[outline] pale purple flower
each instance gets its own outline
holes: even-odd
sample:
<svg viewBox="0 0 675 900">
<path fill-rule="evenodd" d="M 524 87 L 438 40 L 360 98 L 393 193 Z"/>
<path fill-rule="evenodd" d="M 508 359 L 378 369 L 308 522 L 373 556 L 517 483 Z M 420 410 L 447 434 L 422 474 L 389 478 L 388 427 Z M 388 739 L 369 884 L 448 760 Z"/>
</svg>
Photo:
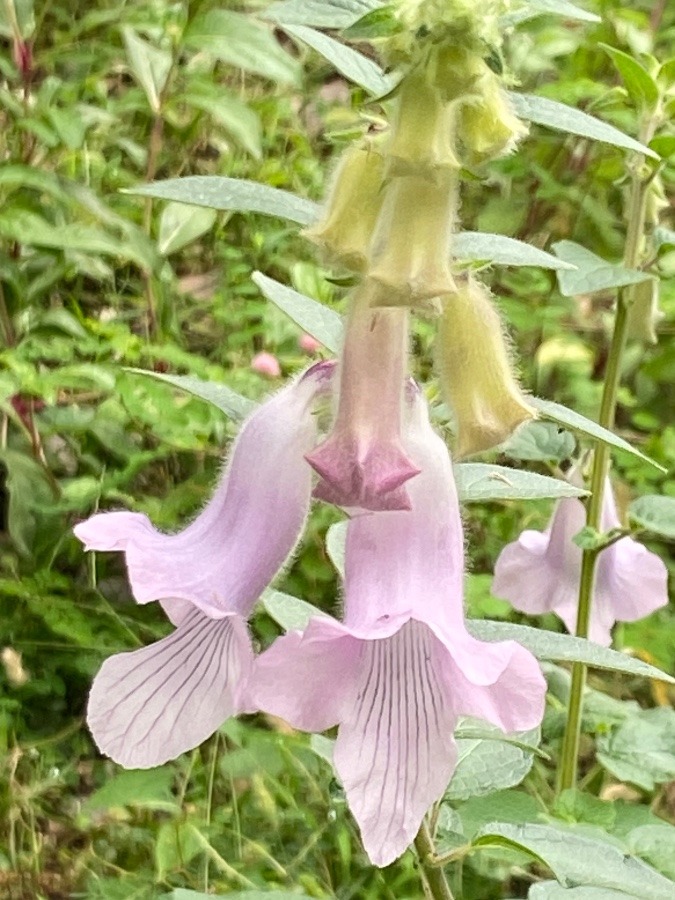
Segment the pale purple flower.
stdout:
<svg viewBox="0 0 675 900">
<path fill-rule="evenodd" d="M 582 550 L 572 540 L 586 524 L 586 508 L 578 498 L 566 498 L 559 501 L 545 532 L 525 530 L 515 542 L 506 545 L 497 559 L 492 591 L 495 596 L 506 599 L 519 611 L 531 614 L 557 613 L 570 633 L 575 633 L 582 554 Z M 634 621 L 667 604 L 667 569 L 662 560 L 630 537 L 625 537 L 603 550 L 598 558 L 588 638 L 607 647 L 611 642 L 611 629 L 616 621 Z M 608 478 L 605 485 L 600 527 L 603 533 L 620 525 L 610 483 Z"/>
<path fill-rule="evenodd" d="M 312 473 L 303 456 L 316 442 L 317 427 L 311 404 L 330 379 L 332 363 L 318 364 L 255 410 L 243 425 L 217 489 L 204 510 L 187 528 L 176 534 L 160 534 L 143 513 L 113 512 L 94 515 L 74 529 L 88 550 L 124 551 L 132 592 L 139 604 L 159 600 L 177 630 L 151 646 L 108 658 L 95 678 L 88 705 L 88 724 L 100 749 L 122 765 L 141 768 L 156 766 L 203 742 L 228 717 L 247 708 L 246 685 L 254 657 L 245 623 L 257 599 L 293 551 L 300 536 L 309 507 Z"/>
<path fill-rule="evenodd" d="M 270 378 L 277 378 L 281 376 L 281 369 L 279 361 L 274 355 L 265 351 L 256 354 L 252 359 L 250 365 L 252 370 L 260 374 Z"/>
<path fill-rule="evenodd" d="M 546 684 L 535 658 L 516 642 L 484 643 L 467 634 L 463 614 L 463 536 L 452 470 L 446 447 L 431 429 L 423 399 L 415 398 L 405 448 L 421 471 L 409 484 L 411 511 L 385 511 L 361 515 L 349 521 L 345 554 L 345 624 L 325 616 L 313 618 L 304 632 L 289 632 L 255 661 L 250 693 L 256 707 L 282 717 L 302 730 L 319 731 L 339 725 L 333 759 L 351 810 L 357 820 L 366 852 L 375 865 L 385 866 L 402 854 L 412 841 L 428 808 L 442 795 L 458 761 L 453 732 L 459 716 L 466 715 L 488 720 L 507 732 L 534 728 L 542 718 Z"/>
<path fill-rule="evenodd" d="M 361 286 L 353 295 L 345 342 L 339 366 L 340 380 L 337 412 L 330 436 L 318 447 L 305 457 L 322 478 L 313 492 L 317 498 L 345 507 L 375 510 L 409 509 L 410 503 L 404 484 L 419 472 L 404 452 L 400 438 L 407 351 L 408 313 L 406 309 L 371 308 L 369 288 Z"/>
</svg>

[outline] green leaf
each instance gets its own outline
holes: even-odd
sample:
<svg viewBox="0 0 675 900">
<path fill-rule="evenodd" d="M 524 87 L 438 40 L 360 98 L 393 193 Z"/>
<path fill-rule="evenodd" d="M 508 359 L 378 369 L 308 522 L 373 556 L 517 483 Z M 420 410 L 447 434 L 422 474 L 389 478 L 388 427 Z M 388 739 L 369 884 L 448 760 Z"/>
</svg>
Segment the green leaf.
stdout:
<svg viewBox="0 0 675 900">
<path fill-rule="evenodd" d="M 551 870 L 562 886 L 568 887 L 589 886 L 621 891 L 632 897 L 654 900 L 671 900 L 675 893 L 675 884 L 641 861 L 624 853 L 621 849 L 613 844 L 582 835 L 572 829 L 533 824 L 517 825 L 506 823 L 495 823 L 482 828 L 471 842 L 474 847 L 504 847 L 523 851 Z"/>
<path fill-rule="evenodd" d="M 627 842 L 631 851 L 671 879 L 675 879 L 675 827 L 664 822 L 663 824 L 647 824 L 634 829 L 628 834 Z"/>
<path fill-rule="evenodd" d="M 246 418 L 255 409 L 256 404 L 224 385 L 202 380 L 193 376 L 174 375 L 134 368 L 126 368 L 127 372 L 144 376 L 167 383 L 207 402 L 218 408 L 234 421 L 239 422 Z"/>
<path fill-rule="evenodd" d="M 652 709 L 640 710 L 626 718 L 611 734 L 599 735 L 597 749 L 597 759 L 606 769 L 622 781 L 628 781 L 650 792 L 656 785 L 675 779 L 675 710 L 667 706 Z"/>
<path fill-rule="evenodd" d="M 340 29 L 348 27 L 373 10 L 380 7 L 379 0 L 283 0 L 283 2 L 276 2 L 263 12 L 264 16 L 282 25 L 305 25 L 320 28 Z"/>
<path fill-rule="evenodd" d="M 633 501 L 629 507 L 628 513 L 630 518 L 649 531 L 667 538 L 675 539 L 675 497 L 655 495 L 645 495 Z"/>
<path fill-rule="evenodd" d="M 382 70 L 376 63 L 355 50 L 314 29 L 304 25 L 292 25 L 284 24 L 283 29 L 293 37 L 305 43 L 325 58 L 339 72 L 374 96 L 382 96 L 390 92 L 395 82 L 395 78 L 384 74 Z"/>
<path fill-rule="evenodd" d="M 553 422 L 539 420 L 535 420 L 523 424 L 500 448 L 501 452 L 514 459 L 534 461 L 554 461 L 559 462 L 571 457 L 576 446 L 576 442 L 572 434 Z"/>
<path fill-rule="evenodd" d="M 511 623 L 486 620 L 469 619 L 467 623 L 468 630 L 476 639 L 490 641 L 514 640 L 521 644 L 542 661 L 563 662 L 581 662 L 588 666 L 664 681 L 675 684 L 675 678 L 646 663 L 641 660 L 599 645 L 585 639 Z"/>
<path fill-rule="evenodd" d="M 609 55 L 622 78 L 630 96 L 638 106 L 643 106 L 651 109 L 655 107 L 659 99 L 659 92 L 657 84 L 642 65 L 630 55 L 616 48 L 601 42 L 597 45 Z"/>
<path fill-rule="evenodd" d="M 344 563 L 346 536 L 348 521 L 343 521 L 332 524 L 329 528 L 326 535 L 326 550 L 330 560 L 339 574 L 344 578 Z"/>
<path fill-rule="evenodd" d="M 157 242 L 159 251 L 163 256 L 167 256 L 183 248 L 211 229 L 216 219 L 216 211 L 208 208 L 192 206 L 174 202 L 166 205 L 162 211 L 159 223 L 159 231 Z"/>
<path fill-rule="evenodd" d="M 371 11 L 342 31 L 342 38 L 351 41 L 371 41 L 391 36 L 399 33 L 404 29 L 404 25 L 396 14 L 393 6 L 383 6 Z"/>
<path fill-rule="evenodd" d="M 252 181 L 218 176 L 188 176 L 159 181 L 129 189 L 127 193 L 207 207 L 217 210 L 229 210 L 243 212 L 255 212 L 287 219 L 302 225 L 308 225 L 318 217 L 318 205 L 286 191 Z"/>
<path fill-rule="evenodd" d="M 667 228 L 663 226 L 659 226 L 652 232 L 652 239 L 657 249 L 663 246 L 675 246 L 675 230 Z"/>
<path fill-rule="evenodd" d="M 322 611 L 305 601 L 269 587 L 262 595 L 262 604 L 267 612 L 285 631 L 296 630 L 304 630 L 312 616 L 325 615 Z"/>
<path fill-rule="evenodd" d="M 171 791 L 173 776 L 171 768 L 165 766 L 151 769 L 122 771 L 108 780 L 83 803 L 83 811 L 90 813 L 94 811 L 129 806 L 133 806 L 170 812 L 178 812 L 179 808 Z"/>
<path fill-rule="evenodd" d="M 553 813 L 559 818 L 571 823 L 585 823 L 599 826 L 606 830 L 611 831 L 616 818 L 616 814 L 613 803 L 604 801 L 592 795 L 574 788 L 563 790 L 553 803 Z"/>
<path fill-rule="evenodd" d="M 343 325 L 341 317 L 335 312 L 324 305 L 259 272 L 254 272 L 252 279 L 266 297 L 291 318 L 303 330 L 318 340 L 330 351 L 336 353 L 342 344 Z"/>
<path fill-rule="evenodd" d="M 109 256 L 129 259 L 146 270 L 148 262 L 146 255 L 130 241 L 122 240 L 95 226 L 75 222 L 53 225 L 40 216 L 26 210 L 6 206 L 0 213 L 0 235 L 24 245 L 88 254 Z"/>
<path fill-rule="evenodd" d="M 646 273 L 632 269 L 628 269 L 619 264 L 610 263 L 580 245 L 565 239 L 554 244 L 553 248 L 557 256 L 575 267 L 575 271 L 564 271 L 557 273 L 561 293 L 565 296 L 572 296 L 617 288 L 645 281 L 653 277 Z"/>
<path fill-rule="evenodd" d="M 453 466 L 459 497 L 462 502 L 477 502 L 496 499 L 506 500 L 575 497 L 586 496 L 588 492 L 575 486 L 564 480 L 498 465 L 479 463 L 460 463 Z"/>
<path fill-rule="evenodd" d="M 577 887 L 566 889 L 557 882 L 553 881 L 547 881 L 532 886 L 528 894 L 528 900 L 625 900 L 629 895 L 621 891 L 606 888 L 592 887 Z"/>
<path fill-rule="evenodd" d="M 167 894 L 168 900 L 218 900 L 219 897 L 228 900 L 310 900 L 309 895 L 302 893 L 283 891 L 262 891 L 258 890 L 236 891 L 232 892 L 228 891 L 226 895 L 221 894 L 215 895 L 211 893 L 207 894 L 186 889 L 179 888 L 174 890 L 169 896 Z"/>
<path fill-rule="evenodd" d="M 214 9 L 197 16 L 188 28 L 184 38 L 186 45 L 199 52 L 205 52 L 221 61 L 241 69 L 258 74 L 277 82 L 295 84 L 299 82 L 300 66 L 280 45 L 269 28 L 244 14 L 228 10 Z"/>
<path fill-rule="evenodd" d="M 225 131 L 255 158 L 260 159 L 262 155 L 262 129 L 260 119 L 257 113 L 239 99 L 223 91 L 221 87 L 215 88 L 206 85 L 198 87 L 195 84 L 183 98 L 185 103 L 208 114 L 212 120 L 223 127 Z"/>
<path fill-rule="evenodd" d="M 486 620 L 468 619 L 467 624 L 468 631 L 477 639 L 491 642 L 509 640 L 515 640 L 532 652 L 534 656 L 543 661 L 562 662 L 581 662 L 589 666 L 660 680 L 675 684 L 675 678 L 640 660 L 601 646 L 585 639 L 505 622 Z M 263 594 L 262 603 L 269 615 L 285 630 L 303 630 L 312 616 L 327 614 L 305 601 L 274 589 L 269 589 Z M 338 569 L 340 564 L 339 551 L 332 558 Z"/>
<path fill-rule="evenodd" d="M 640 459 L 661 471 L 666 472 L 665 468 L 629 444 L 627 441 L 589 419 L 560 404 L 540 398 L 529 397 L 529 402 L 538 409 L 541 415 L 558 423 L 594 441 L 599 441 L 630 454 Z"/>
<path fill-rule="evenodd" d="M 600 17 L 566 0 L 526 0 L 527 5 L 510 13 L 501 16 L 499 21 L 502 26 L 514 26 L 546 14 L 559 15 L 566 19 L 596 23 L 601 21 Z"/>
<path fill-rule="evenodd" d="M 169 873 L 175 870 L 183 869 L 191 860 L 204 851 L 203 844 L 196 839 L 194 826 L 186 822 L 169 821 L 163 823 L 159 829 L 155 841 L 155 863 L 158 881 L 164 881 Z"/>
<path fill-rule="evenodd" d="M 518 734 L 517 739 L 521 746 L 498 739 L 476 739 L 457 737 L 458 763 L 444 796 L 444 800 L 459 801 L 475 796 L 480 796 L 517 785 L 525 778 L 532 766 L 534 755 L 534 750 L 539 742 L 539 731 L 535 730 Z M 521 745 L 531 745 L 533 751 L 527 752 Z"/>
<path fill-rule="evenodd" d="M 466 231 L 453 236 L 452 253 L 457 259 L 487 261 L 497 264 L 509 266 L 532 266 L 550 269 L 575 269 L 574 265 L 522 241 L 497 234 Z"/>
<path fill-rule="evenodd" d="M 47 511 L 54 502 L 54 497 L 44 470 L 31 456 L 12 449 L 0 449 L 0 465 L 6 469 L 5 489 L 10 496 L 5 499 L 6 509 L 6 526 L 10 536 L 18 552 L 29 559 L 34 555 L 36 535 L 47 517 Z"/>
<path fill-rule="evenodd" d="M 550 128 L 554 130 L 578 135 L 626 149 L 641 153 L 652 158 L 658 159 L 658 155 L 642 144 L 609 124 L 586 113 L 562 103 L 539 96 L 509 92 L 509 96 L 515 113 L 521 118 Z"/>
<path fill-rule="evenodd" d="M 17 31 L 19 36 L 24 39 L 30 37 L 35 29 L 34 0 L 1 0 L 0 5 L 0 35 L 11 39 Z"/>
<path fill-rule="evenodd" d="M 141 38 L 130 27 L 126 26 L 121 29 L 131 70 L 143 89 L 153 112 L 157 114 L 161 111 L 162 96 L 172 65 L 172 57 L 170 53 L 156 48 Z"/>
</svg>

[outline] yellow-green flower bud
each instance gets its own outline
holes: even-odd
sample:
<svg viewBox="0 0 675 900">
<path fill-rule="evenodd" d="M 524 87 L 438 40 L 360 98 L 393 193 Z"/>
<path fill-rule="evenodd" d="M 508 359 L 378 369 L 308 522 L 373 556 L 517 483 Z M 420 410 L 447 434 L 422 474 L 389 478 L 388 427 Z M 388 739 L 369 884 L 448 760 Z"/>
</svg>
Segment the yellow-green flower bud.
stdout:
<svg viewBox="0 0 675 900">
<path fill-rule="evenodd" d="M 435 182 L 416 175 L 397 177 L 387 186 L 385 198 L 372 245 L 371 263 L 366 277 L 378 285 L 378 305 L 399 306 L 413 306 L 454 291 L 455 285 L 450 266 L 450 247 L 456 214 L 458 181 L 455 171 L 447 171 Z"/>
<path fill-rule="evenodd" d="M 470 276 L 454 294 L 447 297 L 444 311 L 439 323 L 437 342 L 437 359 L 441 386 L 447 402 L 454 412 L 457 431 L 455 455 L 461 457 L 487 450 L 505 441 L 521 423 L 536 416 L 536 412 L 520 389 L 511 364 L 510 355 L 500 316 L 492 301 L 488 288 Z"/>
<path fill-rule="evenodd" d="M 626 297 L 629 304 L 627 322 L 627 339 L 655 345 L 657 341 L 656 329 L 660 321 L 664 318 L 664 314 L 659 307 L 659 281 L 651 278 L 626 289 Z"/>
<path fill-rule="evenodd" d="M 337 166 L 323 216 L 319 222 L 302 232 L 303 236 L 320 247 L 330 262 L 337 263 L 357 272 L 364 271 L 373 233 L 383 201 L 383 159 L 375 140 L 352 144 L 343 152 Z"/>
<path fill-rule="evenodd" d="M 439 92 L 426 78 L 426 73 L 420 68 L 405 76 L 398 93 L 396 114 L 392 128 L 392 137 L 386 151 L 386 176 L 419 175 L 434 179 L 444 170 L 461 168 L 454 151 L 455 121 L 456 114 L 453 107 L 444 101 Z"/>
<path fill-rule="evenodd" d="M 498 77 L 486 67 L 486 71 L 477 83 L 474 94 L 467 96 L 466 102 L 462 104 L 458 117 L 458 133 L 462 142 L 468 164 L 476 165 L 510 153 L 515 147 L 518 141 L 527 134 L 527 127 L 513 112 L 507 95 L 501 85 Z"/>
</svg>

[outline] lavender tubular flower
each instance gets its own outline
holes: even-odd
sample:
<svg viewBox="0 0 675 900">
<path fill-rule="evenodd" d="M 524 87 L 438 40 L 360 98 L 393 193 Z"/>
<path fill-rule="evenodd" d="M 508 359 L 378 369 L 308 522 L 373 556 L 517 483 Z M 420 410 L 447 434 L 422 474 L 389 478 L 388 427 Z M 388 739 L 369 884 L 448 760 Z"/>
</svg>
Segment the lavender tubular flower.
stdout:
<svg viewBox="0 0 675 900">
<path fill-rule="evenodd" d="M 313 493 L 316 497 L 345 507 L 375 510 L 409 508 L 409 501 L 404 484 L 418 473 L 418 469 L 407 457 L 400 442 L 401 422 L 407 348 L 408 314 L 406 309 L 370 308 L 370 288 L 362 286 L 353 295 L 344 346 L 339 366 L 340 380 L 338 407 L 332 430 L 327 440 L 305 457 L 322 478 Z"/>
<path fill-rule="evenodd" d="M 457 764 L 453 732 L 459 715 L 480 716 L 506 731 L 535 728 L 543 714 L 545 683 L 536 660 L 516 642 L 482 643 L 466 632 L 462 606 L 463 540 L 457 497 L 447 450 L 430 426 L 424 401 L 417 396 L 405 448 L 422 471 L 410 484 L 411 511 L 384 511 L 350 520 L 345 555 L 345 624 L 324 616 L 312 619 L 304 633 L 292 632 L 281 638 L 257 660 L 251 682 L 251 697 L 259 708 L 285 718 L 295 727 L 316 732 L 339 725 L 334 760 L 371 861 L 385 867 L 404 852 L 414 837 L 429 806 L 441 796 Z"/>
<path fill-rule="evenodd" d="M 557 613 L 570 633 L 575 633 L 582 551 L 571 539 L 586 525 L 586 511 L 582 501 L 568 497 L 557 504 L 548 527 L 544 533 L 532 530 L 524 531 L 517 540 L 504 548 L 497 560 L 492 590 L 495 596 L 508 600 L 518 610 L 530 614 Z M 659 557 L 631 538 L 625 537 L 601 551 L 598 561 L 589 629 L 589 639 L 606 646 L 611 645 L 611 629 L 616 622 L 638 620 L 667 604 L 667 568 Z M 602 530 L 607 531 L 620 525 L 609 479 L 605 486 L 601 523 Z"/>
<path fill-rule="evenodd" d="M 143 514 L 128 512 L 98 513 L 74 529 L 88 550 L 124 551 L 133 596 L 140 604 L 159 600 L 177 630 L 151 646 L 111 657 L 103 665 L 94 682 L 88 705 L 88 723 L 100 750 L 125 766 L 144 768 L 158 765 L 201 743 L 229 716 L 247 709 L 246 685 L 254 657 L 245 622 L 258 598 L 292 552 L 301 533 L 310 502 L 311 470 L 302 456 L 316 442 L 317 427 L 311 403 L 326 386 L 333 364 L 319 363 L 256 410 L 244 423 L 216 492 L 201 514 L 185 530 L 173 535 L 160 534 Z"/>
</svg>

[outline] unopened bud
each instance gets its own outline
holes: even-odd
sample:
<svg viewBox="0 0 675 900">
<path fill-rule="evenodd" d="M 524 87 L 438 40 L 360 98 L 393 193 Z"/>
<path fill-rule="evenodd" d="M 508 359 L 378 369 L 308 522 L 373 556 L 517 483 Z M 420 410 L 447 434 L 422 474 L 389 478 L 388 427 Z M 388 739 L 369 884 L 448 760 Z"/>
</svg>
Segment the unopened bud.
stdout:
<svg viewBox="0 0 675 900">
<path fill-rule="evenodd" d="M 405 77 L 399 89 L 397 110 L 392 129 L 392 138 L 387 150 L 386 172 L 388 176 L 419 175 L 435 180 L 439 172 L 448 169 L 458 170 L 461 166 L 454 152 L 455 109 L 443 99 L 440 93 L 428 80 L 424 71 L 417 69 Z"/>
<path fill-rule="evenodd" d="M 450 249 L 457 207 L 457 177 L 454 171 L 448 170 L 437 183 L 418 176 L 402 176 L 393 180 L 388 187 L 373 243 L 372 261 L 366 277 L 378 286 L 376 305 L 393 306 L 413 306 L 456 290 L 450 267 Z"/>
<path fill-rule="evenodd" d="M 352 145 L 343 153 L 336 170 L 323 217 L 318 223 L 302 232 L 303 236 L 321 248 L 329 260 L 361 273 L 365 268 L 371 239 L 383 201 L 383 157 L 370 141 Z"/>
<path fill-rule="evenodd" d="M 627 321 L 627 339 L 650 344 L 657 344 L 656 328 L 665 315 L 659 307 L 659 283 L 657 279 L 651 278 L 626 288 L 626 296 L 629 303 Z"/>
<path fill-rule="evenodd" d="M 448 297 L 439 325 L 437 341 L 437 356 L 441 386 L 447 401 L 454 413 L 457 429 L 456 455 L 461 457 L 487 450 L 505 441 L 520 424 L 536 415 L 520 388 L 514 374 L 500 316 L 492 301 L 487 287 L 471 277 L 454 294 Z"/>
<path fill-rule="evenodd" d="M 527 127 L 513 112 L 507 93 L 503 89 L 497 76 L 485 66 L 485 73 L 476 86 L 475 95 L 470 95 L 460 109 L 458 120 L 458 130 L 468 163 L 475 165 L 506 155 L 514 149 L 519 140 L 527 134 Z"/>
</svg>

